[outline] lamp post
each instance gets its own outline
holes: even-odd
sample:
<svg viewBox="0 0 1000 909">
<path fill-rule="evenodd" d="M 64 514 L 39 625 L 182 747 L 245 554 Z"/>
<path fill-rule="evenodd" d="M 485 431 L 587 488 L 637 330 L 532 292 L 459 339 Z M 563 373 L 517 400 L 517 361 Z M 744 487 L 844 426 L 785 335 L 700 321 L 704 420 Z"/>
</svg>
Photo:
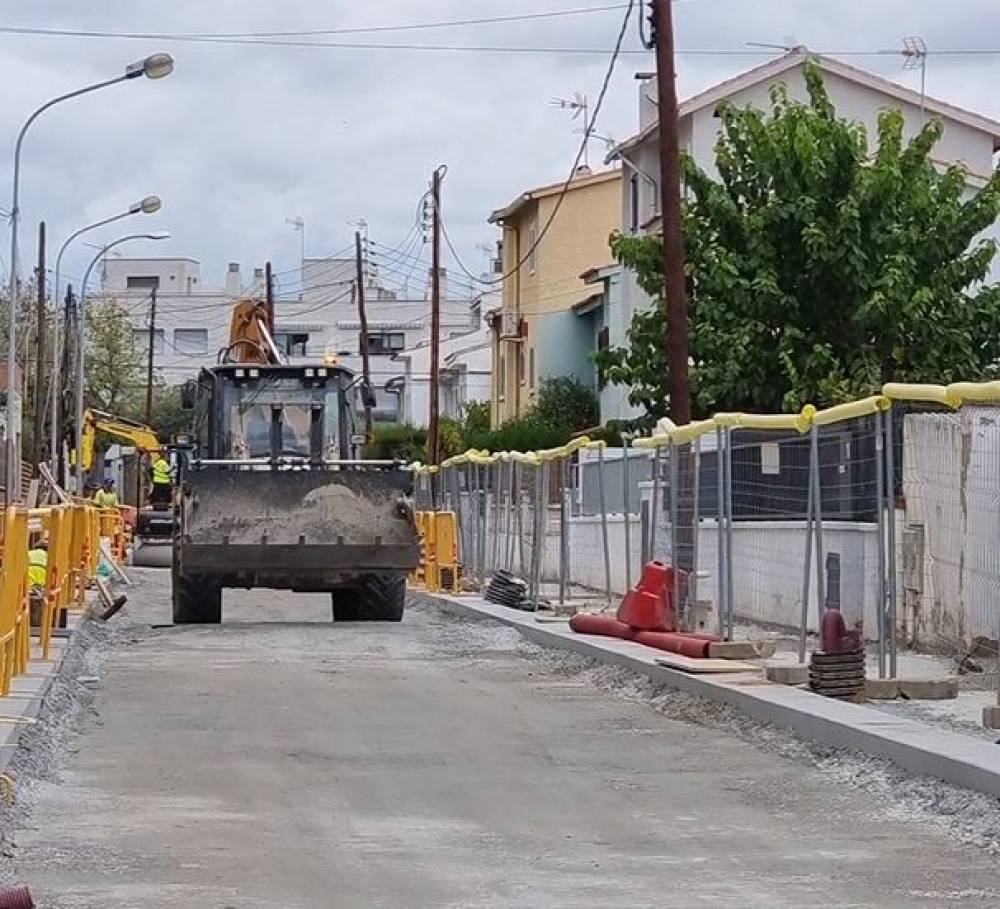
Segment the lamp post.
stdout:
<svg viewBox="0 0 1000 909">
<path fill-rule="evenodd" d="M 7 401 L 7 429 L 5 458 L 6 470 L 5 491 L 8 505 L 17 499 L 13 481 L 18 462 L 16 442 L 20 427 L 13 422 L 13 403 L 17 384 L 15 380 L 18 287 L 17 276 L 17 238 L 18 234 L 20 157 L 24 137 L 31 124 L 45 111 L 59 103 L 122 82 L 145 76 L 150 79 L 161 79 L 173 71 L 173 59 L 169 54 L 158 53 L 128 65 L 122 75 L 86 86 L 71 92 L 55 97 L 39 107 L 31 114 L 20 129 L 15 144 L 13 170 L 12 204 L 10 213 L 11 229 L 10 276 L 6 389 Z"/>
<path fill-rule="evenodd" d="M 143 239 L 158 241 L 167 239 L 171 236 L 168 232 L 130 234 L 120 237 L 103 246 L 89 263 L 82 279 L 79 302 L 79 316 L 77 332 L 77 360 L 75 424 L 75 439 L 76 491 L 77 495 L 83 495 L 82 430 L 84 403 L 85 349 L 84 309 L 87 285 L 91 272 L 99 260 L 104 257 L 109 250 L 121 244 L 132 240 Z"/>
<path fill-rule="evenodd" d="M 55 264 L 53 297 L 55 305 L 53 324 L 53 367 L 51 377 L 51 388 L 52 416 L 50 430 L 50 461 L 54 465 L 59 447 L 59 424 L 61 412 L 58 402 L 61 383 L 61 362 L 59 346 L 60 342 L 60 329 L 59 308 L 61 304 L 60 289 L 61 263 L 63 255 L 72 241 L 84 233 L 136 214 L 153 214 L 161 209 L 161 199 L 153 194 L 129 206 L 127 210 L 113 216 L 94 222 L 79 229 L 69 235 L 60 248 Z"/>
</svg>

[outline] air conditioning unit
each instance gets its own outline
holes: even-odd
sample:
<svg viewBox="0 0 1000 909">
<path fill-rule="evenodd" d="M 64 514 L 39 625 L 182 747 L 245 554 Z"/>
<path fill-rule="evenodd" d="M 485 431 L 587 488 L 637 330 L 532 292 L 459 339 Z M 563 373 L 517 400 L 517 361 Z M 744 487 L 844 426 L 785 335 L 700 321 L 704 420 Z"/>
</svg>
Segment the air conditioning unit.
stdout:
<svg viewBox="0 0 1000 909">
<path fill-rule="evenodd" d="M 520 339 L 522 336 L 522 321 L 516 312 L 510 311 L 504 311 L 499 315 L 501 316 L 500 335 L 500 339 Z"/>
</svg>

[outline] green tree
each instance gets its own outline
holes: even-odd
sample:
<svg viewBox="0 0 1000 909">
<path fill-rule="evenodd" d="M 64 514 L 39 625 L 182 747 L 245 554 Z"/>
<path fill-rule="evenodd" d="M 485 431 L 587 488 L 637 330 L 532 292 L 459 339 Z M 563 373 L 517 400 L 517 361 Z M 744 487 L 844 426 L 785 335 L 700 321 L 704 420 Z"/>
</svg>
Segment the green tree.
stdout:
<svg viewBox="0 0 1000 909">
<path fill-rule="evenodd" d="M 540 386 L 536 403 L 530 415 L 538 422 L 546 425 L 562 427 L 574 432 L 596 426 L 600 421 L 598 401 L 593 389 L 571 376 L 563 376 L 543 380 Z"/>
<path fill-rule="evenodd" d="M 701 414 L 724 410 L 773 411 L 812 402 L 825 406 L 870 393 L 887 380 L 941 382 L 989 377 L 1000 357 L 1000 310 L 997 285 L 983 285 L 996 251 L 995 240 L 978 237 L 1000 215 L 1000 178 L 996 173 L 976 195 L 967 199 L 967 170 L 959 163 L 940 170 L 930 158 L 943 126 L 932 120 L 909 142 L 903 140 L 903 118 L 897 110 L 879 116 L 876 147 L 870 154 L 864 126 L 837 117 L 817 68 L 809 65 L 805 72 L 809 102 L 792 101 L 783 85 L 771 87 L 771 112 L 723 105 L 716 160 L 720 181 L 711 180 L 688 156 L 682 162 L 688 193 L 682 210 L 690 294 L 691 374 L 695 408 Z M 594 356 L 609 382 L 631 386 L 630 400 L 654 416 L 665 414 L 668 405 L 660 238 L 616 235 L 610 241 L 616 258 L 636 273 L 639 284 L 661 304 L 634 316 L 627 343 Z"/>
<path fill-rule="evenodd" d="M 111 297 L 87 303 L 85 310 L 86 340 L 85 381 L 86 405 L 120 415 L 137 413 L 144 398 L 146 378 L 144 356 L 134 343 L 133 328 L 128 311 L 121 303 Z"/>
</svg>

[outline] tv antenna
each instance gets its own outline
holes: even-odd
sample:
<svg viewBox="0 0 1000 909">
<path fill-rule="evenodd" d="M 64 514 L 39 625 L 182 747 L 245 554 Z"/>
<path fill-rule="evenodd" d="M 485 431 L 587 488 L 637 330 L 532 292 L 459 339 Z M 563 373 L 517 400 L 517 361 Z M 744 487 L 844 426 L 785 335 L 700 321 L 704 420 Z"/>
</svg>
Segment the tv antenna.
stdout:
<svg viewBox="0 0 1000 909">
<path fill-rule="evenodd" d="M 902 52 L 904 69 L 909 70 L 920 69 L 920 123 L 922 128 L 925 118 L 925 100 L 926 66 L 928 51 L 926 44 L 923 38 L 919 36 L 911 36 L 903 38 L 903 47 Z"/>
<path fill-rule="evenodd" d="M 587 138 L 584 149 L 583 166 L 589 168 L 589 132 L 592 125 L 589 120 L 589 103 L 587 95 L 575 91 L 572 99 L 558 98 L 552 98 L 549 103 L 559 109 L 572 111 L 571 119 L 576 120 L 582 115 L 583 120 L 582 131 Z"/>
</svg>

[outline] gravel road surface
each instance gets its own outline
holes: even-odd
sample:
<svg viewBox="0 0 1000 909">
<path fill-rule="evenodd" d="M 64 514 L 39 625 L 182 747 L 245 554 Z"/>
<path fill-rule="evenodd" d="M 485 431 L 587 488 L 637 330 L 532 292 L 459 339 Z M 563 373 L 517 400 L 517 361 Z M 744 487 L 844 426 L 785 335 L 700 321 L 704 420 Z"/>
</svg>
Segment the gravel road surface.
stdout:
<svg viewBox="0 0 1000 909">
<path fill-rule="evenodd" d="M 3 875 L 31 884 L 41 907 L 186 907 L 316 909 L 331 907 L 886 907 L 1000 905 L 1000 862 L 988 849 L 962 843 L 952 830 L 795 758 L 717 726 L 690 722 L 639 698 L 616 695 L 576 658 L 552 655 L 523 642 L 513 629 L 457 619 L 424 602 L 413 603 L 401 625 L 329 624 L 329 598 L 266 591 L 226 593 L 223 626 L 172 628 L 169 623 L 169 572 L 137 569 L 140 583 L 110 631 L 91 634 L 60 697 L 78 714 L 79 733 L 51 723 L 13 764 L 20 773 L 18 814 L 8 820 Z"/>
</svg>

